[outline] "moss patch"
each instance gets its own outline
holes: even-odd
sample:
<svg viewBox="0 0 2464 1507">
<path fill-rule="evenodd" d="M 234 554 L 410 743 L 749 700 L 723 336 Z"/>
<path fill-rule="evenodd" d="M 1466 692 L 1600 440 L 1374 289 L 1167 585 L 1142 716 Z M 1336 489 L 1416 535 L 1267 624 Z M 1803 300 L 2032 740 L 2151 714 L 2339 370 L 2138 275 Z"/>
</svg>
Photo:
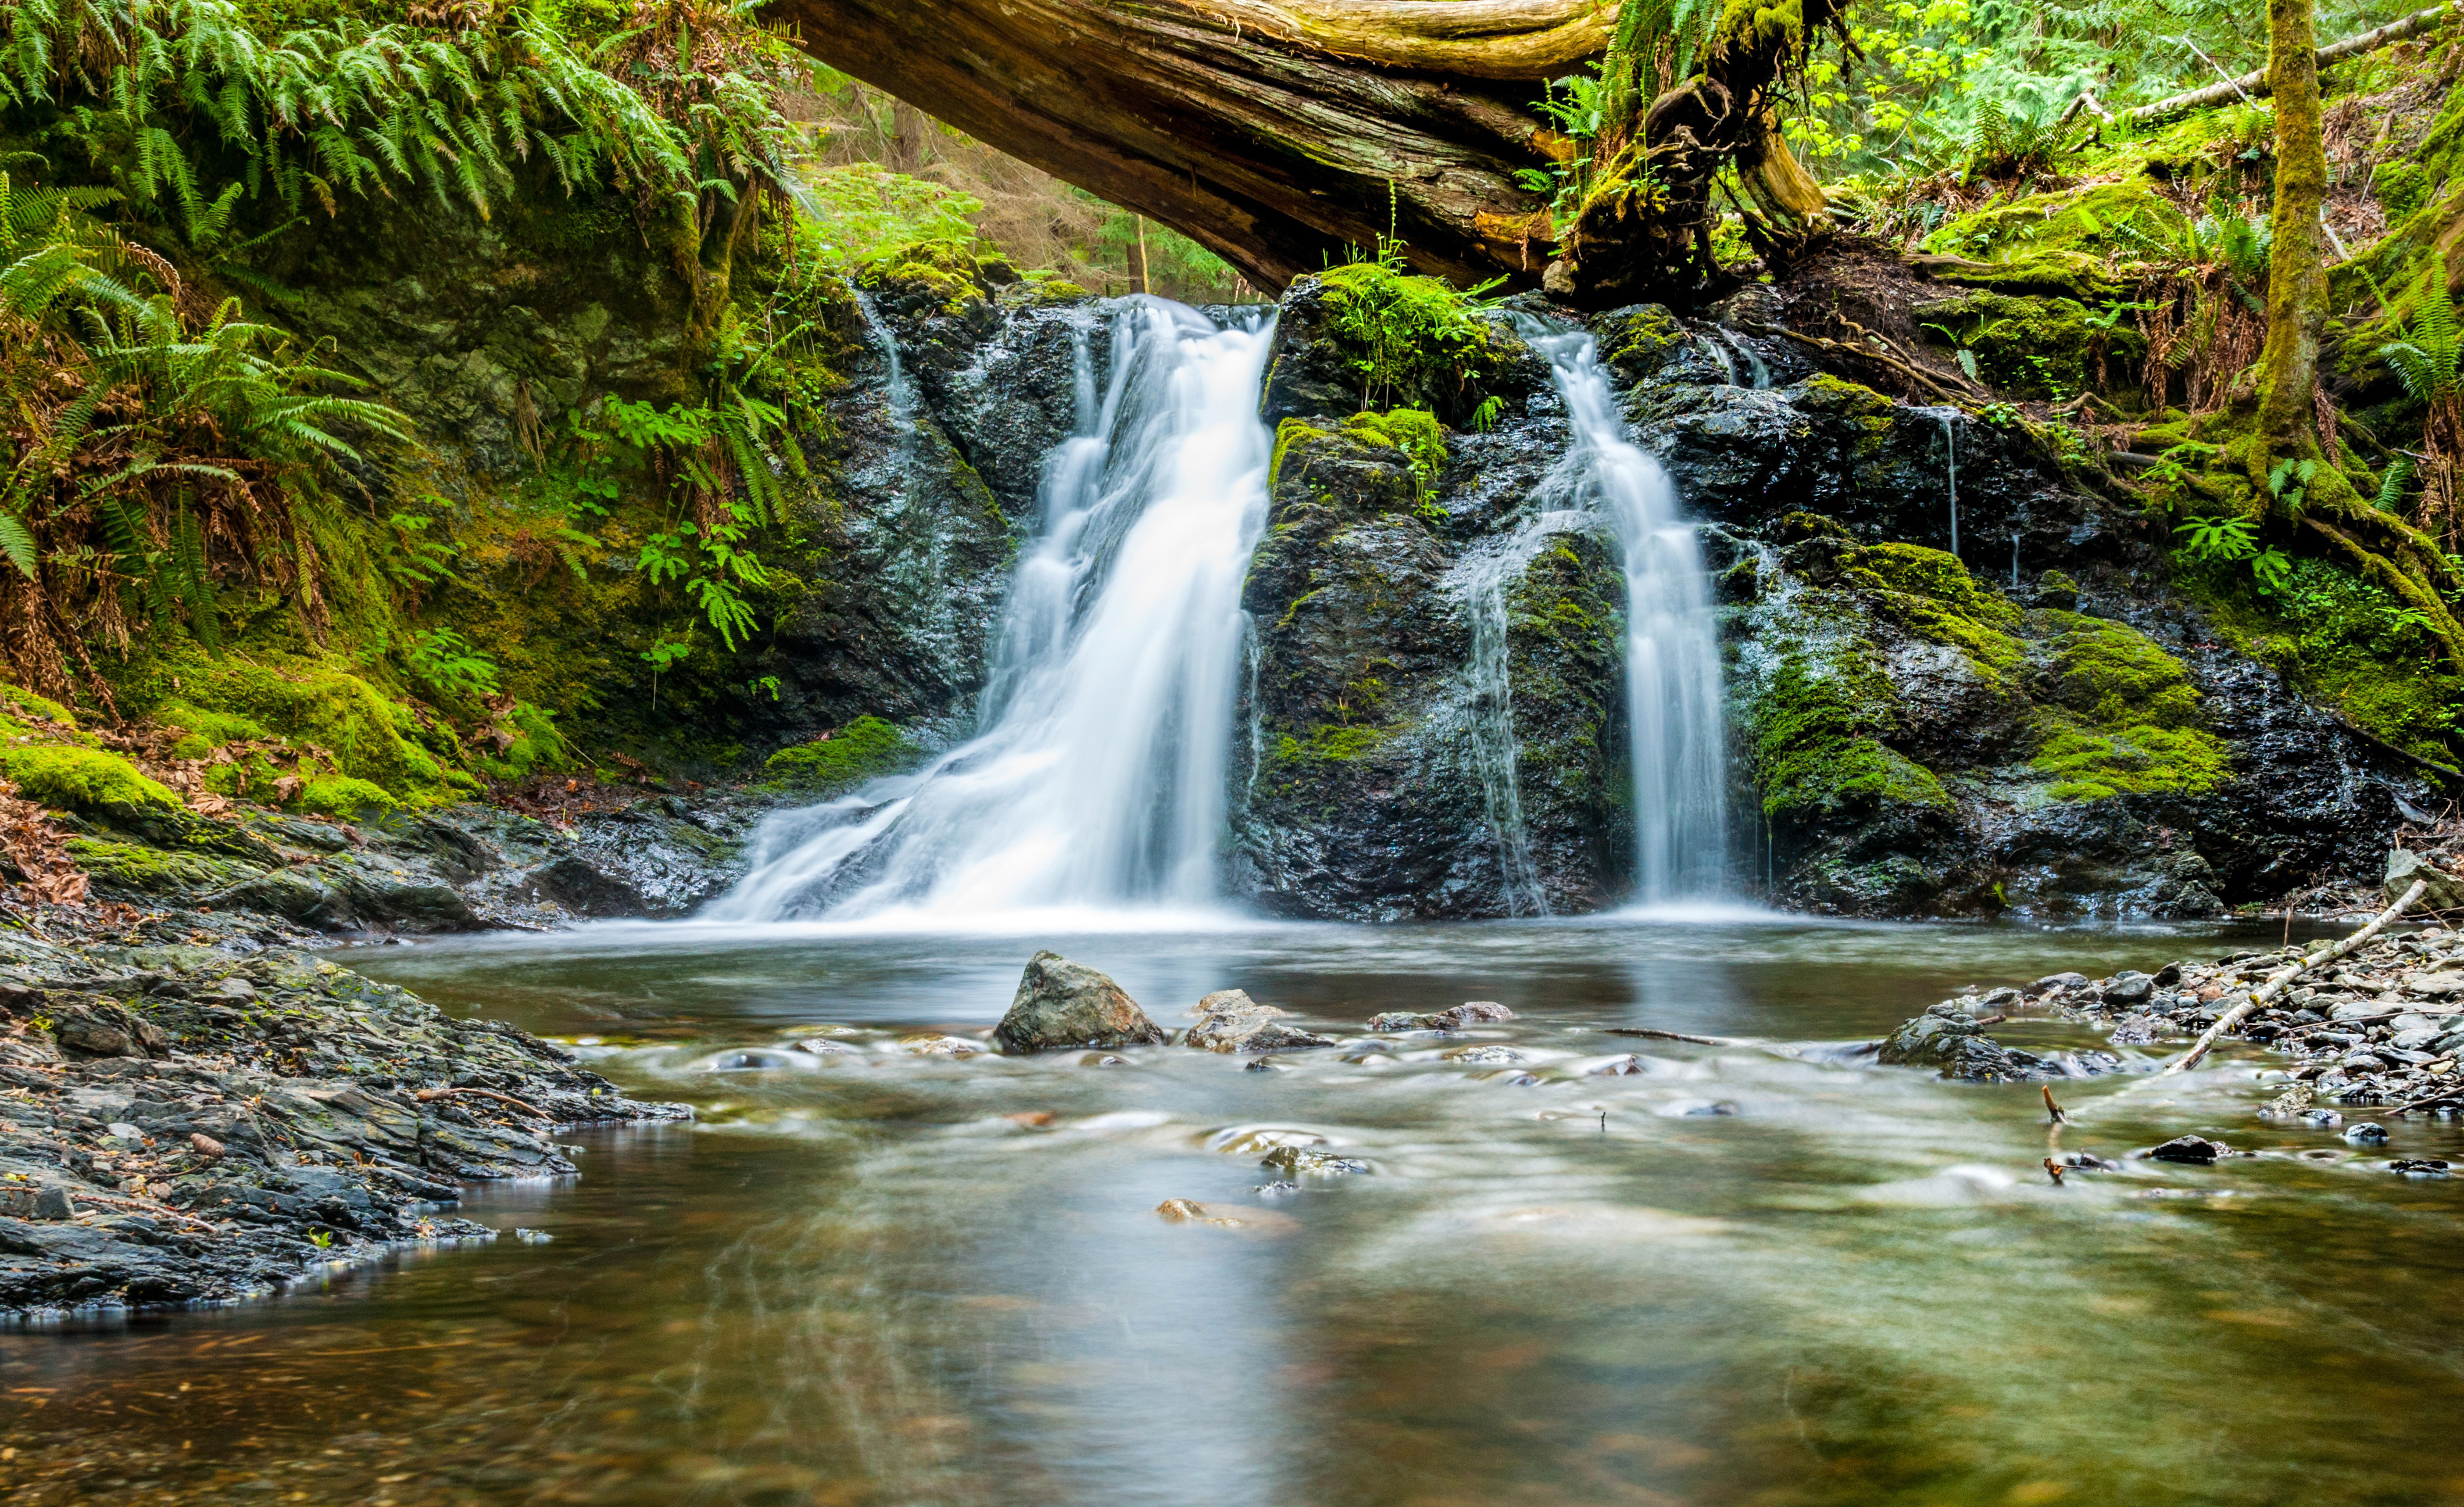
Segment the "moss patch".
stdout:
<svg viewBox="0 0 2464 1507">
<path fill-rule="evenodd" d="M 129 760 L 105 751 L 71 746 L 47 745 L 0 748 L 0 775 L 14 783 L 25 797 L 61 810 L 85 810 L 115 806 L 179 809 L 183 803 L 170 790 L 143 775 Z"/>
<path fill-rule="evenodd" d="M 297 799 L 297 808 L 312 814 L 350 819 L 389 814 L 400 809 L 400 803 L 380 787 L 363 780 L 340 775 L 308 781 Z"/>
<path fill-rule="evenodd" d="M 1276 740 L 1271 757 L 1280 764 L 1341 762 L 1356 759 L 1375 751 L 1390 734 L 1376 728 L 1344 725 L 1318 725 L 1296 736 L 1287 732 Z"/>
<path fill-rule="evenodd" d="M 926 753 L 895 726 L 875 716 L 859 717 L 825 741 L 817 741 L 786 749 L 772 756 L 765 765 L 766 784 L 771 788 L 825 797 L 837 796 L 867 781 L 913 768 Z"/>
<path fill-rule="evenodd" d="M 1752 732 L 1756 772 L 1766 816 L 1825 816 L 1894 802 L 1928 807 L 1949 807 L 1951 798 L 1932 772 L 1883 744 L 1877 735 L 1887 729 L 1892 697 L 1887 678 L 1859 651 L 1819 660 L 1797 655 L 1781 664 L 1760 699 Z"/>
<path fill-rule="evenodd" d="M 1997 682 L 2023 663 L 2025 648 L 2009 631 L 2019 624 L 2021 613 L 2003 599 L 1979 587 L 1961 560 L 1946 552 L 1905 542 L 1855 547 L 1841 552 L 1838 562 L 1848 582 L 1869 593 L 1876 607 L 1885 616 L 1925 639 L 1958 649 L 1990 680 Z"/>
<path fill-rule="evenodd" d="M 2202 730 L 2135 726 L 2116 732 L 2069 728 L 2051 736 L 2030 767 L 2050 779 L 2049 793 L 2058 799 L 2095 799 L 2124 794 L 2165 792 L 2197 795 L 2215 789 L 2231 776 L 2230 763 L 2222 743 Z"/>
<path fill-rule="evenodd" d="M 2136 363 L 2145 356 L 2145 339 L 2126 323 L 2116 321 L 2110 327 L 2092 317 L 2087 306 L 2070 297 L 2025 296 L 1981 292 L 1923 306 L 1915 314 L 1932 340 L 1969 353 L 1981 378 L 2000 389 L 2035 397 L 2065 398 L 2101 383 L 2110 362 Z"/>
</svg>

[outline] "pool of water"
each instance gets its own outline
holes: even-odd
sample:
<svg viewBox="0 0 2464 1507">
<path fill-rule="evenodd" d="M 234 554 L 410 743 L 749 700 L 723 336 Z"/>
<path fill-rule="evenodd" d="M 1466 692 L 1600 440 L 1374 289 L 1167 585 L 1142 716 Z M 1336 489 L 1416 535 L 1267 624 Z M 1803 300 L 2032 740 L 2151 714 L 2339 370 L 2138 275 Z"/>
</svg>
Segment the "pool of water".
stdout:
<svg viewBox="0 0 2464 1507">
<path fill-rule="evenodd" d="M 2416 1503 L 2464 1499 L 2464 1471 L 2443 1446 L 2464 1396 L 2457 1184 L 2393 1177 L 2388 1155 L 2464 1156 L 2453 1127 L 2400 1124 L 2392 1147 L 2365 1155 L 2324 1132 L 2257 1123 L 2254 1053 L 2164 1084 L 2134 1075 L 2067 1085 L 2059 1148 L 2114 1156 L 2193 1130 L 2265 1153 L 2208 1169 L 2140 1164 L 2054 1187 L 2038 1168 L 2051 1135 L 2035 1087 L 1956 1085 L 1840 1055 L 1955 988 L 2232 950 L 2233 934 L 1830 926 L 1710 917 L 1383 928 L 1211 926 L 1007 935 L 639 927 L 363 950 L 347 961 L 448 1006 L 578 1039 L 632 1093 L 695 1103 L 697 1125 L 587 1134 L 580 1181 L 475 1188 L 465 1212 L 555 1240 L 412 1253 L 256 1305 L 0 1336 L 0 1501 L 28 1502 L 1274 1504 Z M 1182 1048 L 1010 1059 L 913 1056 L 901 1038 L 983 1031 L 1040 945 L 1111 972 L 1168 1026 L 1205 992 L 1234 986 L 1348 1038 L 1373 1012 L 1501 1000 L 1518 1018 L 1470 1035 L 1288 1056 L 1274 1072 Z M 1262 1147 L 1309 1136 L 1369 1169 L 1278 1190 Z M 767 1054 L 820 1026 L 854 1050 L 825 1058 Z M 1748 1040 L 1713 1048 L 1608 1034 L 1634 1025 Z M 2039 1023 L 2005 1033 L 2027 1045 L 2089 1045 L 2086 1033 Z M 1195 1199 L 1233 1225 L 1167 1221 L 1164 1200 Z M 1453 1061 L 1446 1051 L 1503 1045 L 1521 1061 Z"/>
</svg>

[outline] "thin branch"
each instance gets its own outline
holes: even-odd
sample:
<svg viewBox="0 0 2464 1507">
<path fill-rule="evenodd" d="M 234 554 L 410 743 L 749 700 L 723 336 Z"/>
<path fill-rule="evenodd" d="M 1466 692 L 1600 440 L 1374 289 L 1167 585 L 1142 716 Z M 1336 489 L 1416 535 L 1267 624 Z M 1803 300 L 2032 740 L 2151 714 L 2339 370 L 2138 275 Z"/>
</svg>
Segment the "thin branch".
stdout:
<svg viewBox="0 0 2464 1507">
<path fill-rule="evenodd" d="M 2276 973 L 2239 1004 L 2223 1014 L 2188 1051 L 2161 1070 L 2159 1077 L 2182 1073 L 2196 1065 L 2224 1035 L 2253 1012 L 2280 994 L 2291 982 L 2316 966 L 2343 957 L 2377 936 L 2384 928 L 2398 918 L 2427 892 L 2428 881 L 2416 880 L 2394 904 L 2376 917 L 2365 927 L 2336 945 L 2309 953 Z"/>
</svg>

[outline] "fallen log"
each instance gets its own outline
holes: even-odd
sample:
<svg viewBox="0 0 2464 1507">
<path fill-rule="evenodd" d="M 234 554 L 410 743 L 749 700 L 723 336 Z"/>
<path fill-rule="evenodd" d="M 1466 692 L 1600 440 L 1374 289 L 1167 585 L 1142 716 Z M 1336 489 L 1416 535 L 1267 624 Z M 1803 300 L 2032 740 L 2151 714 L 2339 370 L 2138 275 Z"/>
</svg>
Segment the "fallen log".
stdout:
<svg viewBox="0 0 2464 1507">
<path fill-rule="evenodd" d="M 2337 960 L 2365 945 L 2428 892 L 2428 881 L 2416 880 L 2392 906 L 2375 917 L 2370 923 L 2343 941 L 2309 953 L 2273 974 L 2244 1001 L 2224 1013 L 2188 1051 L 2162 1069 L 2158 1077 L 2177 1075 L 2195 1066 L 2234 1025 L 2281 993 L 2293 981 L 2319 965 Z"/>
<path fill-rule="evenodd" d="M 2260 70 L 2121 112 L 2121 123 L 2137 126 L 2195 110 L 2268 96 L 2270 90 L 2266 69 Z M 2339 60 L 2362 55 L 2420 35 L 2442 25 L 2455 8 L 2442 5 L 2413 14 L 2384 27 L 2322 47 L 2316 52 L 2318 66 L 2324 67 Z M 2077 102 L 2060 117 L 2064 124 L 2079 110 Z"/>
</svg>

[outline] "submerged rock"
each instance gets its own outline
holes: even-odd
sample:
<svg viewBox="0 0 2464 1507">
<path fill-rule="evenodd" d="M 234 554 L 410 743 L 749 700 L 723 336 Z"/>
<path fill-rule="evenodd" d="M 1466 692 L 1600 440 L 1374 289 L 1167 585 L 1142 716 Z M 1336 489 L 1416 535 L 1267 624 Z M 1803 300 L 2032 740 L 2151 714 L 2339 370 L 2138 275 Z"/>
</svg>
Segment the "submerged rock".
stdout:
<svg viewBox="0 0 2464 1507">
<path fill-rule="evenodd" d="M 1337 1175 L 1369 1171 L 1368 1164 L 1357 1159 L 1341 1156 L 1313 1147 L 1286 1146 L 1276 1147 L 1262 1159 L 1262 1165 L 1294 1174 Z"/>
<path fill-rule="evenodd" d="M 1367 1024 L 1370 1031 L 1394 1032 L 1419 1030 L 1451 1031 L 1474 1024 L 1500 1022 L 1516 1018 L 1512 1011 L 1499 1003 L 1474 1001 L 1436 1013 L 1386 1012 L 1373 1016 Z"/>
<path fill-rule="evenodd" d="M 2151 1147 L 2142 1154 L 2148 1159 L 2189 1165 L 2210 1165 L 2223 1158 L 2235 1154 L 2233 1147 L 2224 1143 L 2194 1135 L 2183 1135 Z"/>
<path fill-rule="evenodd" d="M 1169 1037 L 1110 976 L 1044 950 L 1035 954 L 1027 964 L 1012 1006 L 995 1030 L 994 1039 L 1004 1054 L 1021 1055 L 1052 1050 L 1167 1044 Z"/>
<path fill-rule="evenodd" d="M 1292 1013 L 1256 1002 L 1241 990 L 1224 990 L 1203 996 L 1194 1012 L 1199 1018 L 1183 1038 L 1186 1046 L 1221 1053 L 1283 1051 L 1336 1046 L 1334 1038 L 1280 1023 Z"/>
<path fill-rule="evenodd" d="M 1886 1065 L 1937 1066 L 1944 1077 L 1979 1081 L 2019 1081 L 2091 1075 L 2119 1065 L 2120 1059 L 2102 1051 L 2048 1057 L 2003 1045 L 1986 1033 L 1978 1020 L 1954 1002 L 1931 1006 L 1925 1014 L 1906 1022 L 1876 1047 L 1877 1059 Z"/>
</svg>

